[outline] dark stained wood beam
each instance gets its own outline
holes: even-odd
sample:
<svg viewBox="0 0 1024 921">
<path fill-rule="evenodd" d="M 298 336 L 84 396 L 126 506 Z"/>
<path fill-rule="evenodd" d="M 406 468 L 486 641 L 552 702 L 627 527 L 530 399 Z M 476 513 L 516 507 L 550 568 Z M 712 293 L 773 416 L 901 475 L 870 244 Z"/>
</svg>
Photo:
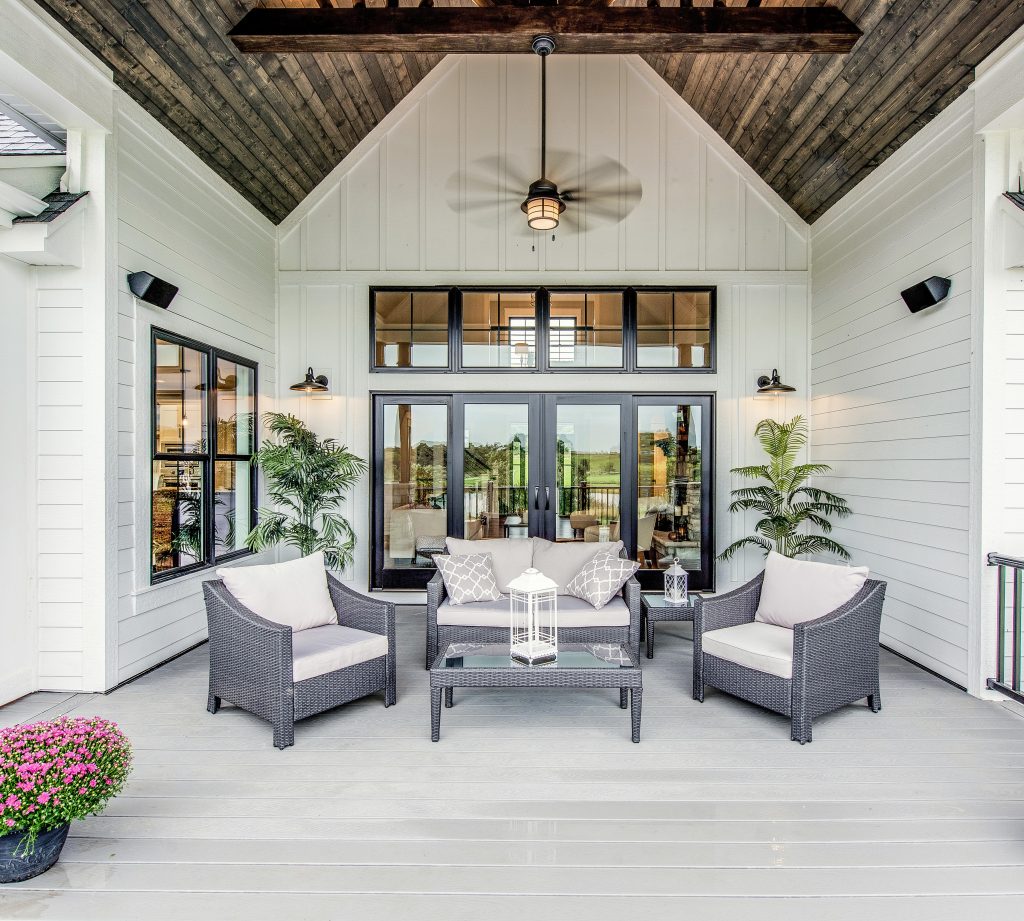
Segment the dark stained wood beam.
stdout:
<svg viewBox="0 0 1024 921">
<path fill-rule="evenodd" d="M 289 53 L 314 52 L 527 53 L 536 34 L 554 35 L 560 52 L 572 53 L 644 53 L 655 47 L 662 53 L 694 52 L 709 53 L 753 52 L 831 54 L 850 52 L 862 32 L 838 9 L 831 7 L 706 7 L 692 8 L 505 5 L 488 7 L 307 9 L 254 8 L 228 34 L 242 51 Z"/>
</svg>

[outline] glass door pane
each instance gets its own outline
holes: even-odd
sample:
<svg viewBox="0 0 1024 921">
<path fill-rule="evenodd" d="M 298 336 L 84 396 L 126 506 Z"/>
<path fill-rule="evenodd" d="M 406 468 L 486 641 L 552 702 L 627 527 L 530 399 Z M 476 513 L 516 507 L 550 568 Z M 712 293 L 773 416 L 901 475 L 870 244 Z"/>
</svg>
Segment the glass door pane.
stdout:
<svg viewBox="0 0 1024 921">
<path fill-rule="evenodd" d="M 447 462 L 449 429 L 447 404 L 398 402 L 383 404 L 380 440 L 383 454 L 381 485 L 383 493 L 382 527 L 383 545 L 382 569 L 386 571 L 428 571 L 434 568 L 432 554 L 444 551 L 447 533 Z"/>
<path fill-rule="evenodd" d="M 530 403 L 468 402 L 464 405 L 463 506 L 464 536 L 468 539 L 510 538 L 530 539 L 529 509 L 530 467 Z"/>
<path fill-rule="evenodd" d="M 546 504 L 548 512 L 548 537 L 560 541 L 612 541 L 621 539 L 620 524 L 622 458 L 621 447 L 621 406 L 617 403 L 573 403 L 548 401 L 554 403 L 554 458 L 553 493 Z"/>
<path fill-rule="evenodd" d="M 702 571 L 702 421 L 702 406 L 666 403 L 659 405 L 638 405 L 637 410 L 637 508 L 636 531 L 637 559 L 644 569 L 666 569 L 675 558 L 684 569 L 693 572 Z"/>
</svg>

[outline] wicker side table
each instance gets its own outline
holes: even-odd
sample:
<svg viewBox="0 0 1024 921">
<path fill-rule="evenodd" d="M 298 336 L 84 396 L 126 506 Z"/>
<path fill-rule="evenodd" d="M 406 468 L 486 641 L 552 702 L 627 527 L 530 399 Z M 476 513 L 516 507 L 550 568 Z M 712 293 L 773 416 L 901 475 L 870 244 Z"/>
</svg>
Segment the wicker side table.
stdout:
<svg viewBox="0 0 1024 921">
<path fill-rule="evenodd" d="M 528 666 L 511 660 L 508 645 L 489 645 L 458 643 L 449 646 L 438 656 L 430 670 L 431 736 L 433 742 L 439 741 L 442 690 L 446 708 L 453 706 L 453 688 L 458 687 L 531 688 L 619 688 L 619 707 L 631 706 L 631 738 L 634 743 L 639 743 L 642 700 L 642 673 L 638 663 L 627 647 L 617 644 L 559 644 L 558 660 L 547 664 Z"/>
<path fill-rule="evenodd" d="M 687 603 L 683 604 L 671 604 L 666 601 L 662 592 L 641 592 L 642 630 L 646 644 L 646 657 L 652 660 L 654 656 L 654 623 L 659 622 L 692 622 L 694 618 L 694 608 L 693 601 L 695 596 L 691 595 Z"/>
</svg>

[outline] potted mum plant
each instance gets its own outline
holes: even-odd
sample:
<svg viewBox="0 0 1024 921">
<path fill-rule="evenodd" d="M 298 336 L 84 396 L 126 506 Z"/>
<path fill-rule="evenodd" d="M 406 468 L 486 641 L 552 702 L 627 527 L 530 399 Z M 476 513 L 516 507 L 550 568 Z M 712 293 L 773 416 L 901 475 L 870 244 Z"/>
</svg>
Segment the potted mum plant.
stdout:
<svg viewBox="0 0 1024 921">
<path fill-rule="evenodd" d="M 20 882 L 40 875 L 55 864 L 66 840 L 71 822 L 99 812 L 123 787 L 131 768 L 131 746 L 116 724 L 97 717 L 62 717 L 55 720 L 6 728 L 0 731 L 0 883 Z"/>
</svg>

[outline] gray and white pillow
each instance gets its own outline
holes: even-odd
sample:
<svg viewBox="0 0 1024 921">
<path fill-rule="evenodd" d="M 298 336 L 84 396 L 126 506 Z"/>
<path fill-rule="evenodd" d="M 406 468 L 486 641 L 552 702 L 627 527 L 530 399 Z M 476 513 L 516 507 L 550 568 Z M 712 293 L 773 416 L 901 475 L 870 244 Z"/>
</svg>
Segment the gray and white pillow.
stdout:
<svg viewBox="0 0 1024 921">
<path fill-rule="evenodd" d="M 462 555 L 435 555 L 433 559 L 442 576 L 449 602 L 453 605 L 461 605 L 478 601 L 493 601 L 501 598 L 501 593 L 496 582 L 491 553 L 475 553 Z"/>
<path fill-rule="evenodd" d="M 582 568 L 566 587 L 566 594 L 585 600 L 597 609 L 604 607 L 621 589 L 625 583 L 639 569 L 639 562 L 623 559 L 613 552 L 602 552 Z"/>
</svg>

